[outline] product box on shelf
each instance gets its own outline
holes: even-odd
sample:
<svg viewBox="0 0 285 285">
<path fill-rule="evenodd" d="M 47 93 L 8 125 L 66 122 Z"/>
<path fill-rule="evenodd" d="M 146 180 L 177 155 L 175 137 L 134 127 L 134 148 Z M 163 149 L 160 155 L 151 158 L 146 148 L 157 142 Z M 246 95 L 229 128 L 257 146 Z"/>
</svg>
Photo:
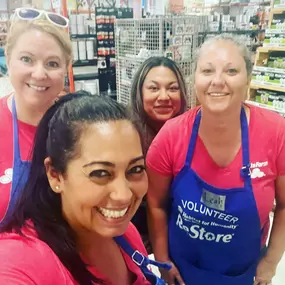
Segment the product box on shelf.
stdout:
<svg viewBox="0 0 285 285">
<path fill-rule="evenodd" d="M 270 31 L 268 30 L 266 30 L 264 41 L 264 45 L 265 47 L 268 46 L 285 47 L 285 32 L 273 32 L 275 31 L 271 29 Z"/>
<path fill-rule="evenodd" d="M 282 14 L 273 14 L 273 16 L 271 24 L 271 29 L 285 29 L 285 13 L 280 13 Z"/>
<path fill-rule="evenodd" d="M 267 62 L 267 66 L 272 68 L 276 68 L 285 69 L 285 50 L 284 52 L 280 51 L 281 52 L 273 52 L 269 53 L 268 61 Z"/>
<path fill-rule="evenodd" d="M 216 21 L 214 22 L 209 22 L 209 31 L 212 32 L 218 32 L 219 30 L 220 23 Z"/>
<path fill-rule="evenodd" d="M 222 31 L 231 31 L 235 30 L 235 23 L 233 21 L 229 21 L 227 22 L 222 22 Z"/>
<path fill-rule="evenodd" d="M 276 86 L 285 87 L 285 81 L 284 74 L 280 73 L 277 73 L 262 71 L 253 70 L 252 77 L 252 82 L 257 84 L 261 83 L 266 85 L 267 84 L 272 86 Z"/>
<path fill-rule="evenodd" d="M 285 94 L 281 92 L 265 90 L 266 89 L 260 89 L 256 91 L 255 101 L 259 103 L 266 104 L 266 105 L 271 106 L 275 108 L 285 109 Z"/>
</svg>

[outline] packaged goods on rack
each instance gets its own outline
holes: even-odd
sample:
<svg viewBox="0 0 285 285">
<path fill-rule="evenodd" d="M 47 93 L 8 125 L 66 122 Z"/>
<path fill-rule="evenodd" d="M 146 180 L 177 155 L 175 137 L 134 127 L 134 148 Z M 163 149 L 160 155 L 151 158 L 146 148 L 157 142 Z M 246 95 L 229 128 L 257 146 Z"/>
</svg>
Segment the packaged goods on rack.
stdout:
<svg viewBox="0 0 285 285">
<path fill-rule="evenodd" d="M 115 56 L 115 42 L 114 27 L 115 19 L 126 18 L 133 18 L 133 9 L 129 8 L 106 8 L 98 7 L 95 11 L 96 16 L 97 34 L 97 42 L 98 56 Z"/>
<path fill-rule="evenodd" d="M 98 56 L 95 52 L 96 48 L 96 33 L 95 16 L 91 15 L 81 14 L 70 14 L 70 32 L 72 40 L 73 52 L 75 64 L 74 62 L 74 66 L 80 66 L 94 64 L 94 59 Z"/>
<path fill-rule="evenodd" d="M 285 47 L 285 31 L 279 31 L 272 29 L 269 30 L 266 30 L 264 42 L 264 46 Z"/>
<path fill-rule="evenodd" d="M 264 89 L 259 89 L 258 91 L 257 89 L 255 101 L 259 103 L 267 105 L 272 107 L 280 109 L 285 110 L 285 94 L 282 92 L 272 91 Z"/>
<path fill-rule="evenodd" d="M 267 85 L 285 87 L 285 79 L 284 74 L 280 73 L 267 72 L 265 71 L 253 70 L 252 77 L 252 83 L 259 84 L 259 83 Z"/>
<path fill-rule="evenodd" d="M 79 13 L 77 14 L 71 14 L 69 18 L 70 18 L 70 33 L 73 35 L 94 35 L 96 34 L 95 15 L 92 15 Z"/>
<path fill-rule="evenodd" d="M 285 31 L 280 28 L 280 24 L 283 23 L 285 9 L 276 9 L 272 7 L 270 14 L 270 21 L 269 25 L 271 28 L 266 30 L 263 47 L 260 47 L 257 51 L 251 84 L 249 92 L 249 96 L 251 100 L 249 103 L 253 103 L 263 108 L 269 109 L 277 112 L 283 116 L 285 116 Z M 271 5 L 276 5 L 276 1 Z"/>
<path fill-rule="evenodd" d="M 87 14 L 72 14 L 70 18 L 71 22 L 70 26 L 71 36 L 73 43 L 73 48 L 74 58 L 73 69 L 75 85 L 75 90 L 82 89 L 87 90 L 94 94 L 105 92 L 109 95 L 115 97 L 116 89 L 115 66 L 115 44 L 114 23 L 116 18 L 133 18 L 133 9 L 129 8 L 100 7 L 96 7 L 93 12 Z"/>
<path fill-rule="evenodd" d="M 270 67 L 271 68 L 276 68 L 285 69 L 285 49 L 282 53 L 282 51 L 273 52 L 269 52 L 269 54 L 266 66 Z"/>
<path fill-rule="evenodd" d="M 272 21 L 271 23 L 271 27 L 269 28 L 274 29 L 285 29 L 285 13 L 280 13 L 282 14 L 277 14 L 273 15 Z"/>
</svg>

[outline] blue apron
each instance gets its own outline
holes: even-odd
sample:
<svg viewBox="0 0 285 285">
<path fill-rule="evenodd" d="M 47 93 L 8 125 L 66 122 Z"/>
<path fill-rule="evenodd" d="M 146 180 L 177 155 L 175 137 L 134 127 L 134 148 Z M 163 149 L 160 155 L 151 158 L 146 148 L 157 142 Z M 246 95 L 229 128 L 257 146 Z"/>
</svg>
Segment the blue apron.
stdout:
<svg viewBox="0 0 285 285">
<path fill-rule="evenodd" d="M 240 188 L 222 189 L 210 185 L 201 179 L 194 171 L 191 166 L 201 118 L 201 110 L 197 114 L 194 123 L 184 167 L 176 177 L 171 186 L 171 204 L 168 231 L 170 257 L 179 270 L 185 283 L 189 285 L 252 285 L 260 255 L 261 245 L 261 234 L 260 221 L 251 183 L 250 170 L 249 143 L 248 126 L 245 112 L 243 107 L 240 115 L 242 139 L 242 164 L 240 173 L 244 181 L 244 186 Z"/>
<path fill-rule="evenodd" d="M 119 236 L 114 238 L 114 239 L 119 246 L 132 258 L 133 262 L 137 264 L 146 278 L 151 284 L 152 285 L 166 285 L 165 281 L 164 281 L 153 273 L 148 269 L 148 265 L 151 264 L 164 269 L 168 270 L 172 267 L 171 266 L 170 264 L 166 263 L 157 262 L 146 257 L 138 251 L 133 249 L 132 247 L 124 236 Z"/>
<path fill-rule="evenodd" d="M 27 181 L 30 169 L 31 162 L 27 161 L 22 161 L 21 159 L 19 139 L 18 126 L 17 116 L 15 100 L 13 96 L 12 103 L 12 110 L 13 132 L 13 168 L 12 185 L 10 195 L 10 199 L 7 211 L 5 216 L 2 221 L 12 213 L 15 206 L 17 200 L 24 186 Z"/>
</svg>

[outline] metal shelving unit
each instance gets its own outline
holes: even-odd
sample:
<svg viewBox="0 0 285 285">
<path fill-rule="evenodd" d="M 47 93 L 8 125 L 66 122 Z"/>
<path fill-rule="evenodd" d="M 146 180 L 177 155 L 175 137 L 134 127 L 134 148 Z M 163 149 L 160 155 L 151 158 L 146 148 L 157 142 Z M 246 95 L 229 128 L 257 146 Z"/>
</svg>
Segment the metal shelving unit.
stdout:
<svg viewBox="0 0 285 285">
<path fill-rule="evenodd" d="M 196 105 L 196 97 L 191 87 L 193 86 L 193 66 L 194 52 L 199 45 L 199 32 L 205 32 L 207 25 L 207 17 L 201 16 L 164 16 L 166 17 L 141 19 L 121 20 L 117 20 L 115 24 L 116 63 L 116 74 L 118 101 L 124 104 L 129 104 L 131 84 L 135 73 L 141 64 L 150 56 L 161 56 L 170 55 L 180 66 L 185 78 L 187 88 L 188 102 L 188 106 L 192 107 Z"/>
</svg>

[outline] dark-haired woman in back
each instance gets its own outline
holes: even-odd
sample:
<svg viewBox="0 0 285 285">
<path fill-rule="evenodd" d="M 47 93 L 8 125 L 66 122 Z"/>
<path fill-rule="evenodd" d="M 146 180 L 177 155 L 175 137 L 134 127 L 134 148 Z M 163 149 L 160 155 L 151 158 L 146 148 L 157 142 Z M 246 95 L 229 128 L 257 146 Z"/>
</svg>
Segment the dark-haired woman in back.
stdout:
<svg viewBox="0 0 285 285">
<path fill-rule="evenodd" d="M 152 141 L 166 121 L 183 113 L 186 111 L 187 104 L 186 95 L 186 88 L 182 72 L 176 62 L 166 57 L 150 57 L 139 68 L 133 80 L 131 91 L 131 97 L 130 108 L 134 119 L 142 125 L 144 152 L 146 153 Z M 148 240 L 148 235 L 146 213 L 146 201 L 144 200 L 138 210 L 133 220 L 133 222 L 142 236 L 148 252 L 151 252 L 151 248 Z"/>
<path fill-rule="evenodd" d="M 11 285 L 76 285 L 104 284 L 109 285 L 135 285 L 165 284 L 162 280 L 153 275 L 147 268 L 149 260 L 143 256 L 147 254 L 137 231 L 130 221 L 146 192 L 148 186 L 143 153 L 138 128 L 131 120 L 124 107 L 111 99 L 88 95 L 84 91 L 64 96 L 47 111 L 40 123 L 36 134 L 30 174 L 21 196 L 17 201 L 14 209 L 1 226 L 0 243 L 0 284 Z M 168 268 L 166 264 L 161 265 Z"/>
</svg>

